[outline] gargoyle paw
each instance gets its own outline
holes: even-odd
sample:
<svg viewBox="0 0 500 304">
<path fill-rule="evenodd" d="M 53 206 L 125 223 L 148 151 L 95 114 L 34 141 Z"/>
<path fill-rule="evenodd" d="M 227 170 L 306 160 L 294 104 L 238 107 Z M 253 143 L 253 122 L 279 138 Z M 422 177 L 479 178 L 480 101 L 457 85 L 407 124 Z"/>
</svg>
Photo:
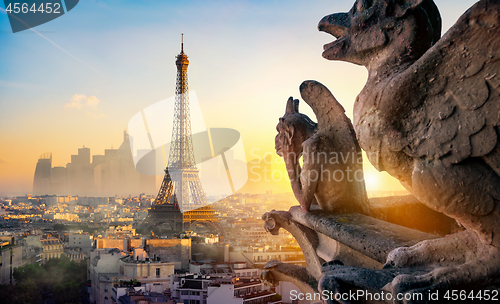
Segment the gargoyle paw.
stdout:
<svg viewBox="0 0 500 304">
<path fill-rule="evenodd" d="M 406 274 L 402 274 L 395 277 L 392 282 L 385 285 L 382 289 L 393 294 L 394 303 L 400 304 L 401 303 L 407 304 L 414 303 L 420 303 L 425 302 L 429 298 L 429 294 L 438 289 L 439 285 L 436 281 L 435 275 L 431 272 L 426 274 L 417 276 Z"/>
</svg>

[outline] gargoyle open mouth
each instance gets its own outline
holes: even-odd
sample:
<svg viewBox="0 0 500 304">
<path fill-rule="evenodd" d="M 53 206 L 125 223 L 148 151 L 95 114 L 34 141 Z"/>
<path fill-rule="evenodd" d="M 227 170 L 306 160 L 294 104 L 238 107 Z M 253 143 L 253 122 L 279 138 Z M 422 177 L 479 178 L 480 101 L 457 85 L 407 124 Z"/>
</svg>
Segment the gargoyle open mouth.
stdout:
<svg viewBox="0 0 500 304">
<path fill-rule="evenodd" d="M 328 59 L 337 51 L 336 49 L 343 43 L 345 39 L 344 35 L 350 25 L 349 16 L 347 13 L 339 13 L 326 16 L 319 22 L 318 27 L 319 30 L 330 34 L 337 39 L 332 42 L 324 45 L 323 50 L 324 48 L 323 57 Z"/>
<path fill-rule="evenodd" d="M 333 47 L 338 41 L 338 39 L 336 39 L 332 42 L 328 43 L 323 46 L 323 50 L 325 51 Z"/>
</svg>

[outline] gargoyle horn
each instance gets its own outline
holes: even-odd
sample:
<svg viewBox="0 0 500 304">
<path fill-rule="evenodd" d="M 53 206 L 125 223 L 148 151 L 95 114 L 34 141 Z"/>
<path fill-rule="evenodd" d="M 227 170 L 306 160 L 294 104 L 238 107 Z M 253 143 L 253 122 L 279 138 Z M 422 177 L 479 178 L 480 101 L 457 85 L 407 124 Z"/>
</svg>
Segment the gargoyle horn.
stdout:
<svg viewBox="0 0 500 304">
<path fill-rule="evenodd" d="M 299 113 L 299 100 L 297 99 L 294 100 L 293 97 L 290 97 L 287 102 L 286 108 L 285 115 L 290 114 Z"/>
</svg>

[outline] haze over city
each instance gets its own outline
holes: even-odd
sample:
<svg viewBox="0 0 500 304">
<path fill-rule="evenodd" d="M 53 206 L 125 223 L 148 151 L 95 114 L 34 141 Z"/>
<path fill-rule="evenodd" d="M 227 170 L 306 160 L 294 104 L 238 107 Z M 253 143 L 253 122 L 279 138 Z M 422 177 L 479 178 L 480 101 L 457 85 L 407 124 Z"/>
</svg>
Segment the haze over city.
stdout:
<svg viewBox="0 0 500 304">
<path fill-rule="evenodd" d="M 52 152 L 53 166 L 65 166 L 83 145 L 91 149 L 91 154 L 104 154 L 104 149 L 119 148 L 129 119 L 143 108 L 174 95 L 176 71 L 173 58 L 180 51 L 180 33 L 184 33 L 186 54 L 190 57 L 189 75 L 190 89 L 196 91 L 207 127 L 226 127 L 238 130 L 241 134 L 248 162 L 270 153 L 272 165 L 284 173 L 284 165 L 274 151 L 275 124 L 283 113 L 288 96 L 300 97 L 298 87 L 303 80 L 314 79 L 326 85 L 343 105 L 348 116 L 352 118 L 352 106 L 356 96 L 363 86 L 367 75 L 364 68 L 340 62 L 329 62 L 321 57 L 322 46 L 332 40 L 331 36 L 317 31 L 317 23 L 327 13 L 350 10 L 353 1 L 293 1 L 191 2 L 81 1 L 77 9 L 62 17 L 32 29 L 12 34 L 5 11 L 0 7 L 0 35 L 2 39 L 0 79 L 0 196 L 23 195 L 32 191 L 33 177 L 37 160 L 43 153 Z M 365 160 L 366 175 L 368 191 L 398 191 L 403 189 L 396 180 L 378 172 Z M 443 33 L 475 1 L 436 1 L 443 18 Z M 302 101 L 300 110 L 315 119 L 311 110 Z M 278 191 L 291 191 L 285 187 Z"/>
</svg>

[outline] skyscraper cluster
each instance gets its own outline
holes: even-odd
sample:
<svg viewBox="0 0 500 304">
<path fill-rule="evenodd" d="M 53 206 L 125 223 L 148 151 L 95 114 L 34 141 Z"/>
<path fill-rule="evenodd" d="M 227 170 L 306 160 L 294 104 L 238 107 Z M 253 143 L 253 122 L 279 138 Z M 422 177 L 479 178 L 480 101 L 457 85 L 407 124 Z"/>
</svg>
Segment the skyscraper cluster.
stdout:
<svg viewBox="0 0 500 304">
<path fill-rule="evenodd" d="M 146 175 L 138 173 L 135 168 L 131 151 L 130 139 L 126 131 L 124 134 L 124 141 L 118 149 L 106 149 L 104 155 L 94 155 L 91 157 L 90 149 L 86 147 L 78 149 L 78 155 L 71 155 L 71 162 L 64 167 L 52 167 L 52 157 L 51 153 L 45 153 L 39 159 L 35 171 L 33 185 L 33 194 L 38 195 L 66 195 L 89 196 L 137 195 L 141 193 L 154 194 L 156 191 L 155 180 L 155 176 Z"/>
</svg>

